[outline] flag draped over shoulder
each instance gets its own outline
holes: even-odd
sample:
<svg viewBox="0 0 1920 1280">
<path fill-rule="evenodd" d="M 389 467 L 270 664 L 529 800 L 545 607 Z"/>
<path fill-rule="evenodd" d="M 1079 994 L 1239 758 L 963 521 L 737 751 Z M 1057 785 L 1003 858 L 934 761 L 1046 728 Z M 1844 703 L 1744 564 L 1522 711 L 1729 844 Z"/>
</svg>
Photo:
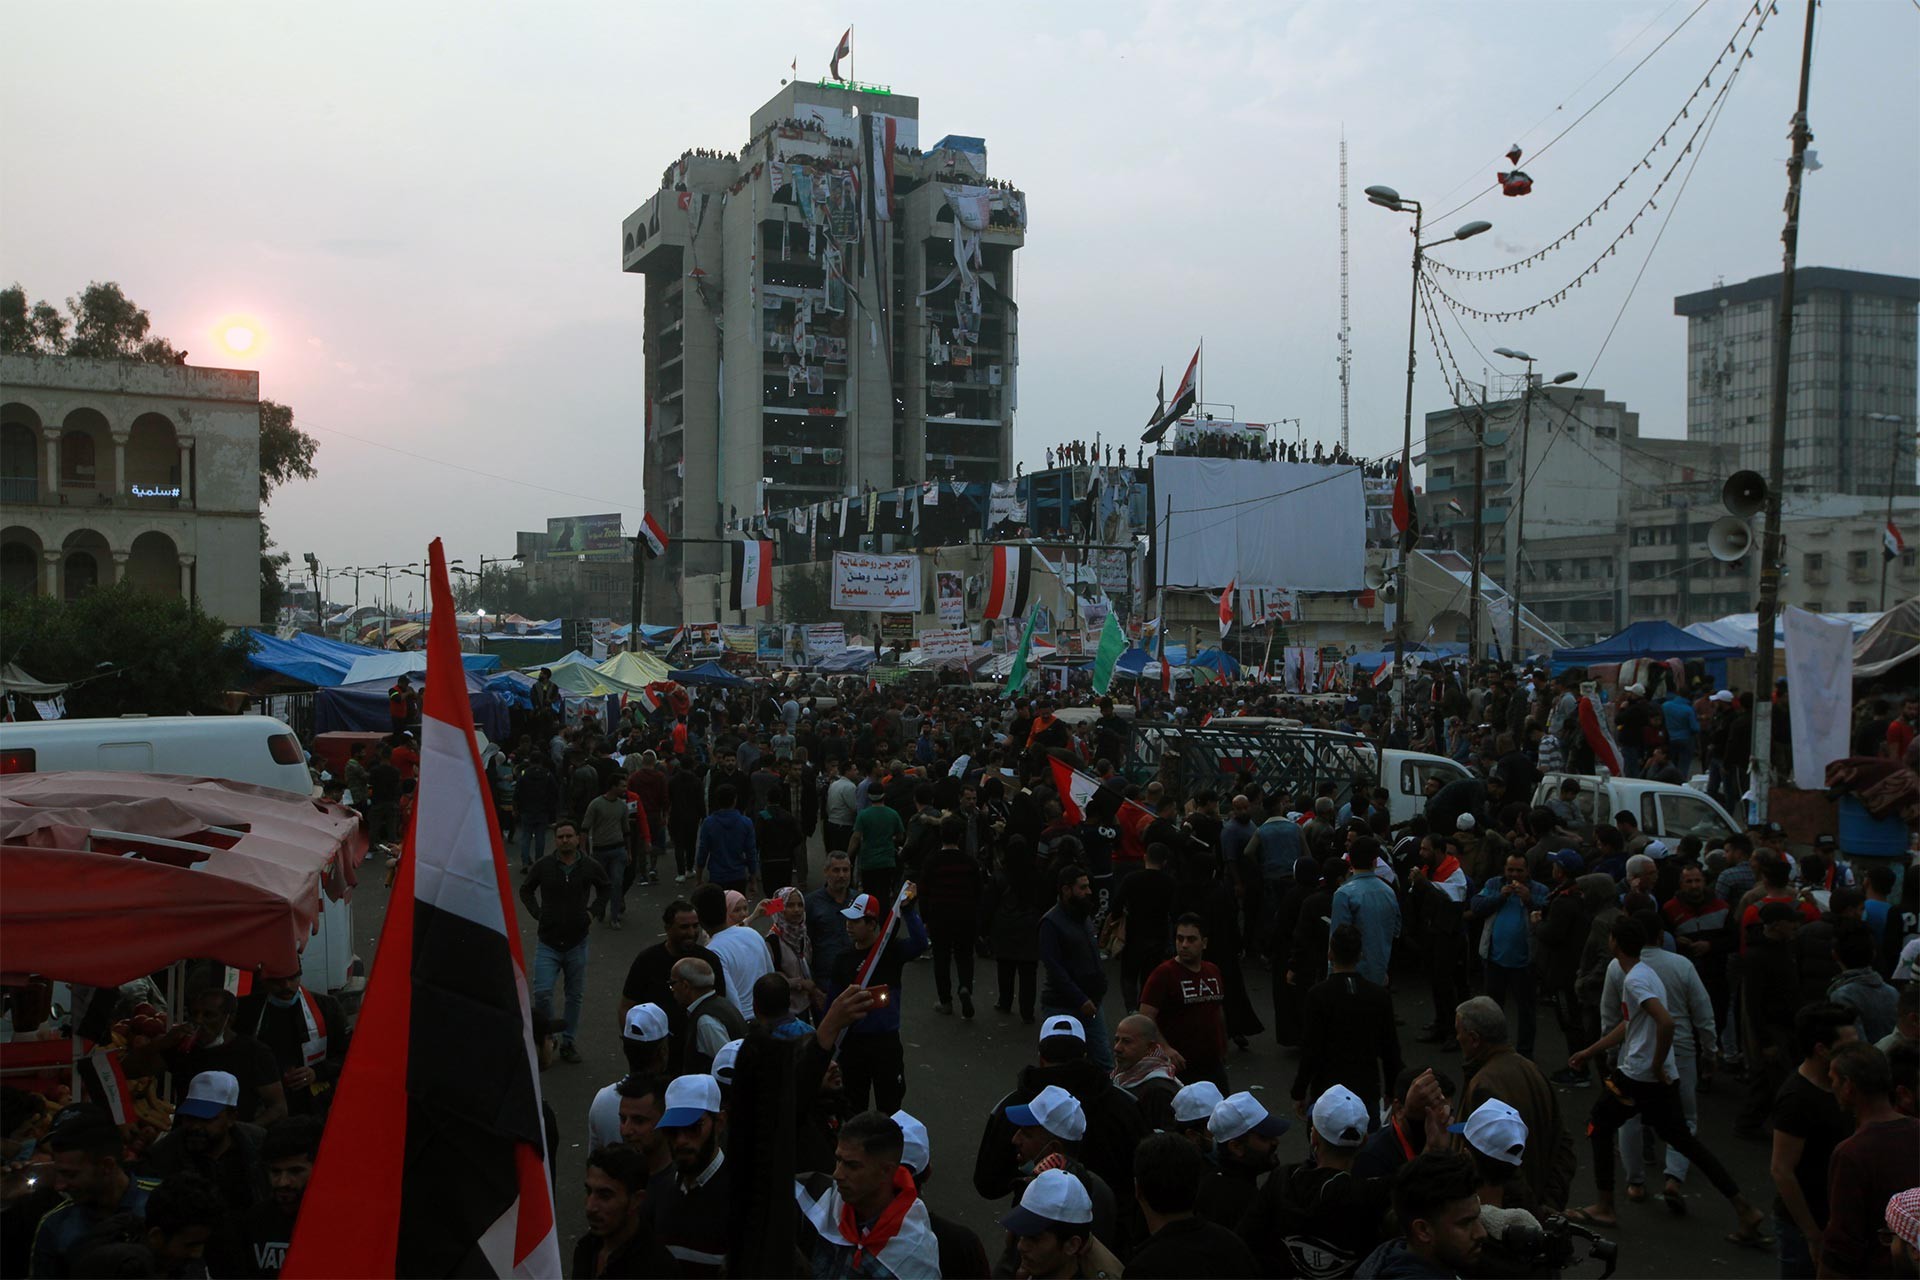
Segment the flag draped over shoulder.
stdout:
<svg viewBox="0 0 1920 1280">
<path fill-rule="evenodd" d="M 506 1277 L 560 1277 L 561 1271 L 524 961 L 498 828 L 484 785 L 455 627 L 455 608 L 441 542 L 430 545 L 430 628 L 416 810 L 359 1019 L 284 1269 L 285 1277 L 472 1275 Z"/>
</svg>

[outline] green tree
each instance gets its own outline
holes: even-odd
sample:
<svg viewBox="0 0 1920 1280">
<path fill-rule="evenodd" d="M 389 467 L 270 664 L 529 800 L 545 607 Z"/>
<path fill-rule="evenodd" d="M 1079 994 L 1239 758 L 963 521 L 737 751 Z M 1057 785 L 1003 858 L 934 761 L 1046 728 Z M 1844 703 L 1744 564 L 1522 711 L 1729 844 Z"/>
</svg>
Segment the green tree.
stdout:
<svg viewBox="0 0 1920 1280">
<path fill-rule="evenodd" d="M 794 567 L 776 576 L 776 619 L 786 623 L 816 623 L 832 619 L 829 568 L 824 561 Z"/>
<path fill-rule="evenodd" d="M 318 445 L 318 440 L 296 427 L 292 408 L 264 398 L 260 403 L 260 504 L 264 512 L 276 487 L 292 479 L 310 480 L 317 474 L 313 461 Z M 285 593 L 284 569 L 291 557 L 287 552 L 277 551 L 264 518 L 261 525 L 260 590 L 262 620 L 275 618 Z"/>
<path fill-rule="evenodd" d="M 17 663 L 42 681 L 73 684 L 67 695 L 67 714 L 77 717 L 200 713 L 222 709 L 222 695 L 244 685 L 249 642 L 242 631 L 230 638 L 223 623 L 180 598 L 150 594 L 124 582 L 98 588 L 71 602 L 11 592 L 0 593 L 0 662 Z"/>
<path fill-rule="evenodd" d="M 78 357 L 142 361 L 148 363 L 176 363 L 185 356 L 166 339 L 150 336 L 151 322 L 148 312 L 129 299 L 117 282 L 91 282 L 78 297 L 69 297 L 66 303 L 74 325 L 63 354 Z"/>
<path fill-rule="evenodd" d="M 0 291 L 0 352 L 23 354 L 61 354 L 66 346 L 66 317 L 55 307 L 42 299 L 29 306 L 22 286 L 18 282 Z"/>
<path fill-rule="evenodd" d="M 455 588 L 456 605 L 463 613 L 483 609 L 494 615 L 514 613 L 533 619 L 586 616 L 586 593 L 556 586 L 530 587 L 524 573 L 497 566 L 490 566 L 477 576 L 462 575 Z"/>
</svg>

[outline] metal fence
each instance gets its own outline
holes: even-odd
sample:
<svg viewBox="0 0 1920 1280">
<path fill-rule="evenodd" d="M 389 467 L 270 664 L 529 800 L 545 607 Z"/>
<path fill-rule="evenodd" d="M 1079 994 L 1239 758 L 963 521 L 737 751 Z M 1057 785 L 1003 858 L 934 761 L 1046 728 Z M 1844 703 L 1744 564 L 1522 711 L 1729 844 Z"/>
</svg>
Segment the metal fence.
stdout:
<svg viewBox="0 0 1920 1280">
<path fill-rule="evenodd" d="M 1370 742 L 1356 735 L 1301 729 L 1186 726 L 1161 722 L 1134 722 L 1122 770 L 1129 781 L 1144 784 L 1157 778 L 1189 795 L 1205 787 L 1221 792 L 1269 793 L 1283 786 L 1306 804 L 1322 783 L 1334 783 L 1336 804 L 1348 802 L 1355 786 L 1370 787 L 1376 782 L 1378 754 Z"/>
<path fill-rule="evenodd" d="M 251 713 L 272 716 L 287 724 L 303 744 L 311 746 L 315 728 L 315 691 L 304 691 L 263 696 L 251 699 L 249 709 Z"/>
</svg>

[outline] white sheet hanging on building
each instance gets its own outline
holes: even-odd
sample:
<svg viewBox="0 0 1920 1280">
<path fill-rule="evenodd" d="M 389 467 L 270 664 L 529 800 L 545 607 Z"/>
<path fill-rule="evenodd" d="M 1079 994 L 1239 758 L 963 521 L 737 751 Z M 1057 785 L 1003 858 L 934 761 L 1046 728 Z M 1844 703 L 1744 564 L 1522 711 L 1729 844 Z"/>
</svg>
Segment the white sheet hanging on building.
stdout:
<svg viewBox="0 0 1920 1280">
<path fill-rule="evenodd" d="M 1161 453 L 1154 461 L 1154 514 L 1157 519 L 1171 507 L 1171 529 L 1163 553 L 1165 587 L 1216 591 L 1230 582 L 1283 583 L 1296 591 L 1358 591 L 1364 587 L 1366 513 L 1358 467 L 1181 457 Z"/>
<path fill-rule="evenodd" d="M 1846 757 L 1850 752 L 1853 664 L 1853 637 L 1850 623 L 1790 606 L 1784 612 L 1786 674 L 1791 695 L 1794 785 L 1805 790 L 1825 787 L 1825 770 L 1832 761 Z"/>
</svg>

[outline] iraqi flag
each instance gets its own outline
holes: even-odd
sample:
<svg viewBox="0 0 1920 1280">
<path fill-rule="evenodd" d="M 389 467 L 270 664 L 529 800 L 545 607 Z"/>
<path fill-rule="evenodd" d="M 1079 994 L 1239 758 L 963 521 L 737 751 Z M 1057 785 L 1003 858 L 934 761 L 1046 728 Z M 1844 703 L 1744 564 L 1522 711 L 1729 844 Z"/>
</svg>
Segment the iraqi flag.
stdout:
<svg viewBox="0 0 1920 1280">
<path fill-rule="evenodd" d="M 841 80 L 840 63 L 843 58 L 850 58 L 851 46 L 851 27 L 849 27 L 840 39 L 830 60 L 830 77 L 835 80 Z"/>
<path fill-rule="evenodd" d="M 1157 443 L 1180 417 L 1195 406 L 1197 391 L 1198 364 L 1201 352 L 1197 349 L 1171 401 L 1166 408 L 1147 428 L 1141 437 L 1142 443 Z"/>
<path fill-rule="evenodd" d="M 1103 813 L 1099 799 L 1103 794 L 1099 781 L 1055 756 L 1050 761 L 1053 779 L 1065 820 L 1076 825 L 1090 819 L 1112 821 L 1118 832 L 1121 846 L 1117 857 L 1138 859 L 1144 857 L 1144 830 L 1154 819 L 1153 813 L 1144 806 L 1130 800 L 1121 800 L 1115 813 Z M 1107 791 L 1106 795 L 1117 797 L 1117 793 Z"/>
<path fill-rule="evenodd" d="M 136 1121 L 135 1105 L 119 1052 L 83 1038 L 84 1055 L 75 1059 L 74 1067 L 85 1099 L 104 1109 L 116 1125 L 125 1125 Z"/>
<path fill-rule="evenodd" d="M 1883 532 L 1883 560 L 1891 561 L 1899 557 L 1905 550 L 1904 539 L 1897 525 L 1889 518 Z"/>
<path fill-rule="evenodd" d="M 670 541 L 664 530 L 653 516 L 645 514 L 641 523 L 640 536 L 650 557 L 657 558 L 665 554 Z"/>
<path fill-rule="evenodd" d="M 1392 511 L 1393 525 L 1400 535 L 1400 546 L 1403 553 L 1410 553 L 1417 544 L 1420 536 L 1418 517 L 1410 485 L 1410 468 L 1403 462 L 1398 472 L 1393 496 Z"/>
<path fill-rule="evenodd" d="M 770 540 L 749 540 L 732 543 L 731 584 L 728 608 L 738 611 L 772 606 L 772 544 Z"/>
<path fill-rule="evenodd" d="M 426 1276 L 559 1277 L 562 1271 L 549 1178 L 526 971 L 503 850 L 475 739 L 442 543 L 430 544 L 431 624 L 416 808 L 360 1015 L 282 1275 L 287 1277 Z"/>
<path fill-rule="evenodd" d="M 1593 751 L 1596 765 L 1605 769 L 1615 777 L 1624 774 L 1623 756 L 1613 735 L 1610 718 L 1589 696 L 1581 696 L 1576 703 L 1580 729 L 1588 745 Z"/>
<path fill-rule="evenodd" d="M 1027 612 L 1030 586 L 1032 552 L 1028 548 L 1015 546 L 996 546 L 993 550 L 993 560 L 988 585 L 988 593 L 984 616 L 989 619 L 1002 619 L 1022 616 Z"/>
<path fill-rule="evenodd" d="M 1217 614 L 1221 638 L 1224 639 L 1228 634 L 1233 624 L 1233 602 L 1235 582 L 1231 581 L 1223 590 L 1218 602 Z"/>
</svg>

